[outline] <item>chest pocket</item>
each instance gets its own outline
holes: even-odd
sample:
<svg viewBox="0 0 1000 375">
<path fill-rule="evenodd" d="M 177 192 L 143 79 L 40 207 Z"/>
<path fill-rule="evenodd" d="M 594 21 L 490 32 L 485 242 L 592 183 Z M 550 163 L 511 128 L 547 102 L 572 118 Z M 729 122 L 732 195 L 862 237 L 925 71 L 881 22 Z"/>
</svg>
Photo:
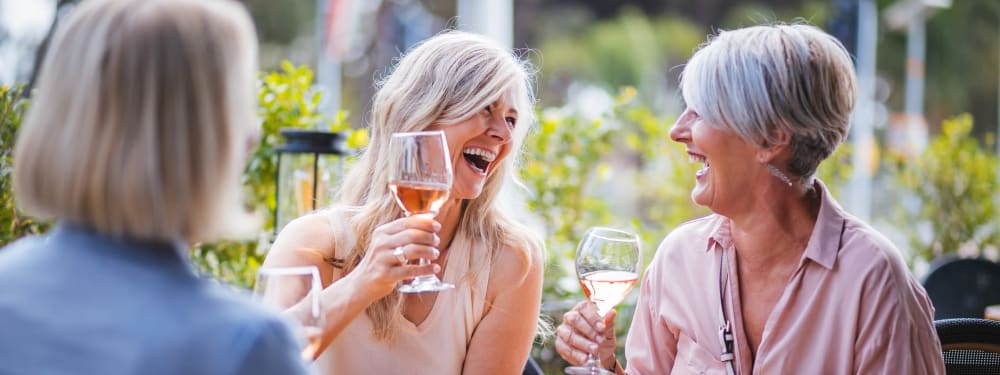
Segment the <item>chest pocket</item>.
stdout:
<svg viewBox="0 0 1000 375">
<path fill-rule="evenodd" d="M 719 359 L 718 354 L 704 347 L 692 339 L 686 334 L 682 332 L 678 336 L 677 350 L 677 356 L 671 374 L 695 374 L 718 375 L 725 375 L 725 368 L 723 363 Z"/>
</svg>

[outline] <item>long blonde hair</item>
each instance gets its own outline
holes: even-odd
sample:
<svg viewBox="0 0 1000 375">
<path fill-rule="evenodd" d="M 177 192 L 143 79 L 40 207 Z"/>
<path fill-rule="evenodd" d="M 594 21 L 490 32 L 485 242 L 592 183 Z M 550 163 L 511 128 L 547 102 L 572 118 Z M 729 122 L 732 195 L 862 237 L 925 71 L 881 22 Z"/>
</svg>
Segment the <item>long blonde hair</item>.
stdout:
<svg viewBox="0 0 1000 375">
<path fill-rule="evenodd" d="M 29 213 L 83 225 L 111 235 L 154 240 L 208 241 L 221 236 L 249 233 L 255 223 L 241 204 L 239 180 L 247 147 L 256 130 L 253 78 L 256 70 L 256 39 L 249 15 L 238 2 L 226 0 L 91 0 L 82 2 L 59 28 L 40 73 L 38 93 L 16 143 L 14 183 L 19 206 Z"/>
<path fill-rule="evenodd" d="M 366 253 L 373 228 L 404 215 L 386 186 L 388 163 L 394 156 L 389 153 L 388 143 L 392 133 L 423 130 L 433 125 L 450 126 L 465 120 L 502 96 L 513 98 L 512 103 L 519 111 L 518 125 L 513 132 L 510 156 L 490 175 L 479 197 L 462 203 L 462 215 L 455 236 L 485 245 L 490 252 L 473 257 L 472 269 L 462 280 L 473 281 L 490 270 L 495 254 L 502 249 L 520 251 L 525 263 L 530 265 L 530 251 L 540 251 L 541 242 L 528 228 L 511 218 L 498 206 L 498 195 L 506 180 L 516 183 L 513 171 L 526 135 L 534 122 L 533 71 L 529 63 L 485 37 L 458 31 L 447 31 L 424 41 L 403 56 L 391 74 L 381 82 L 374 99 L 371 117 L 371 143 L 346 177 L 340 195 L 340 204 L 356 208 L 356 214 L 351 216 L 351 224 L 356 240 L 343 259 L 345 272 L 350 272 Z M 402 298 L 395 291 L 367 308 L 366 312 L 373 322 L 375 338 L 391 341 L 395 336 L 396 319 L 401 318 Z"/>
</svg>

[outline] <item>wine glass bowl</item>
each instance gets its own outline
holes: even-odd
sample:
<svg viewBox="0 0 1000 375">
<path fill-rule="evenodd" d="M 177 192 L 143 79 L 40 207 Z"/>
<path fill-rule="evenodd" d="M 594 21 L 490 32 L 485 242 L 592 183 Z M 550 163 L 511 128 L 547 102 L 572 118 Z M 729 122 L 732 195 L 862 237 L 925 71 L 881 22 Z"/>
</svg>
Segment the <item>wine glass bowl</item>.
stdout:
<svg viewBox="0 0 1000 375">
<path fill-rule="evenodd" d="M 305 266 L 301 267 L 273 267 L 259 268 L 253 293 L 254 299 L 270 307 L 278 310 L 284 318 L 293 323 L 292 327 L 296 329 L 299 337 L 304 341 L 303 348 L 301 353 L 303 360 L 312 361 L 317 357 L 324 326 L 324 317 L 321 305 L 320 294 L 322 287 L 318 270 L 316 266 Z"/>
<path fill-rule="evenodd" d="M 588 299 L 597 307 L 599 315 L 604 316 L 625 298 L 638 282 L 641 263 L 641 247 L 639 237 L 633 233 L 605 227 L 591 227 L 586 233 L 578 246 L 575 262 L 577 274 L 581 285 Z M 590 353 L 586 365 L 569 367 L 564 370 L 569 374 L 614 374 L 599 367 L 596 358 Z"/>
<path fill-rule="evenodd" d="M 397 203 L 407 216 L 416 215 L 436 215 L 447 199 L 452 185 L 452 169 L 449 151 L 444 133 L 439 131 L 394 133 L 389 141 L 390 154 L 398 157 L 389 164 L 389 178 L 388 185 Z M 414 278 L 410 283 L 399 285 L 399 291 L 403 293 L 418 293 L 442 291 L 454 288 L 453 284 L 443 282 L 434 274 Z M 419 265 L 427 264 L 428 260 L 420 258 Z"/>
</svg>

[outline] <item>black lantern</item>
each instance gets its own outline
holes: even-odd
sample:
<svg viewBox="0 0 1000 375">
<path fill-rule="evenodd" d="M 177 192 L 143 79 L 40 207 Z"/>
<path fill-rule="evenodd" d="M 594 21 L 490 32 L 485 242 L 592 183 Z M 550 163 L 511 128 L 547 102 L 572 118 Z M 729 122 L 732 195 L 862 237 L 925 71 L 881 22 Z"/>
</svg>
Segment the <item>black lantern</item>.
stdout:
<svg viewBox="0 0 1000 375">
<path fill-rule="evenodd" d="M 277 148 L 276 189 L 276 207 L 274 215 L 274 228 L 276 233 L 293 219 L 330 203 L 332 198 L 333 182 L 341 178 L 344 170 L 343 157 L 347 154 L 346 139 L 344 133 L 291 128 L 280 129 L 285 143 Z"/>
</svg>

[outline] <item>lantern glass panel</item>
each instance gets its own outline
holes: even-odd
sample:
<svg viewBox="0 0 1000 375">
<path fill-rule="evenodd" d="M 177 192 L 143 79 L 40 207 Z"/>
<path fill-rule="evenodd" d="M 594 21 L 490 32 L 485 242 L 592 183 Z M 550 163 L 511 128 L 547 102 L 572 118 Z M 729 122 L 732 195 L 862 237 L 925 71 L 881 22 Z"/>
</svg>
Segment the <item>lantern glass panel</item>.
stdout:
<svg viewBox="0 0 1000 375">
<path fill-rule="evenodd" d="M 278 181 L 277 213 L 275 227 L 279 232 L 289 221 L 318 209 L 328 207 L 332 202 L 336 182 L 342 177 L 343 171 L 342 159 L 338 155 L 332 154 L 323 154 L 285 152 L 279 153 L 280 161 L 280 167 Z"/>
</svg>

